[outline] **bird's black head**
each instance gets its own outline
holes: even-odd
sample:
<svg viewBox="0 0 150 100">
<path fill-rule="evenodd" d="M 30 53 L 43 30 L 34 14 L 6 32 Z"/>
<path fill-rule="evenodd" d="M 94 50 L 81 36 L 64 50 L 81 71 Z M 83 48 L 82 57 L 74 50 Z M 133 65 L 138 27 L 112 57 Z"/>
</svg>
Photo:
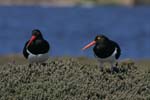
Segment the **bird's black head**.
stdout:
<svg viewBox="0 0 150 100">
<path fill-rule="evenodd" d="M 82 50 L 84 50 L 96 44 L 107 42 L 109 40 L 106 36 L 102 35 L 97 35 L 94 40 L 94 41 L 91 42 L 82 48 Z"/>
<path fill-rule="evenodd" d="M 97 35 L 95 38 L 95 42 L 104 42 L 109 40 L 106 36 L 102 35 Z"/>
<path fill-rule="evenodd" d="M 33 30 L 32 31 L 32 36 L 35 36 L 37 38 L 35 39 L 42 38 L 43 38 L 42 33 L 39 31 L 41 30 L 35 29 Z"/>
<path fill-rule="evenodd" d="M 32 36 L 29 41 L 27 45 L 27 48 L 34 40 L 39 39 L 43 39 L 42 33 L 39 31 L 41 30 L 35 29 L 32 31 Z"/>
</svg>

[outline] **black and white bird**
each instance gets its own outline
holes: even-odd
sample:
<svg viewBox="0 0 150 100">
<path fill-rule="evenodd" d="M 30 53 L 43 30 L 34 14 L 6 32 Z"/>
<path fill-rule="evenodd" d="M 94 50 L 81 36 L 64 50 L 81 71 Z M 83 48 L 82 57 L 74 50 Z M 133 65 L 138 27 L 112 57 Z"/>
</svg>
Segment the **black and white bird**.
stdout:
<svg viewBox="0 0 150 100">
<path fill-rule="evenodd" d="M 99 36 L 96 36 L 95 40 L 90 43 L 83 48 L 81 49 L 84 50 L 94 45 L 95 45 L 93 49 L 95 56 L 97 57 L 100 64 L 100 67 L 102 71 L 103 69 L 103 65 L 106 61 L 107 62 L 111 64 L 111 69 L 112 71 L 116 68 L 115 65 L 117 61 L 117 60 L 120 56 L 121 54 L 121 50 L 118 44 L 115 42 L 106 37 L 107 36 L 101 35 L 97 35 Z"/>
<path fill-rule="evenodd" d="M 50 47 L 48 42 L 44 39 L 41 32 L 39 31 L 41 30 L 35 29 L 32 31 L 32 37 L 26 42 L 24 47 L 23 50 L 23 54 L 26 59 L 28 59 L 28 60 L 30 64 L 35 63 L 44 63 L 47 59 L 48 61 L 49 55 L 49 51 Z"/>
</svg>

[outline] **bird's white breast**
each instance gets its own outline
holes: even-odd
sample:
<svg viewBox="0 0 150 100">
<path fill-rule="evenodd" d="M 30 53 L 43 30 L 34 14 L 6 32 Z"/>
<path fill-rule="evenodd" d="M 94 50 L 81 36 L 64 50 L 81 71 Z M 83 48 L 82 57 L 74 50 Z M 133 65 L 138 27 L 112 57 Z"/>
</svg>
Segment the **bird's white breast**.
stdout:
<svg viewBox="0 0 150 100">
<path fill-rule="evenodd" d="M 46 61 L 46 59 L 47 61 L 49 57 L 49 53 L 39 54 L 36 55 L 31 53 L 27 48 L 27 52 L 29 53 L 28 59 L 29 63 L 42 63 Z"/>
</svg>

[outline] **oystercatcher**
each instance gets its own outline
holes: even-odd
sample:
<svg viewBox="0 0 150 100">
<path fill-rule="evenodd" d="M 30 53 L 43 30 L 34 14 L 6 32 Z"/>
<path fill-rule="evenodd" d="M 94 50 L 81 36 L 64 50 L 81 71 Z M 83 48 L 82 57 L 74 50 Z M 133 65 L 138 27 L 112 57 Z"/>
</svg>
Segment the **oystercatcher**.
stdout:
<svg viewBox="0 0 150 100">
<path fill-rule="evenodd" d="M 95 56 L 97 57 L 100 64 L 100 67 L 102 71 L 103 69 L 103 65 L 105 62 L 109 62 L 111 65 L 111 69 L 112 71 L 116 69 L 117 68 L 113 65 L 116 64 L 117 66 L 117 60 L 120 56 L 121 54 L 121 50 L 118 44 L 115 42 L 111 40 L 107 37 L 103 35 L 99 35 L 95 37 L 95 40 L 90 43 L 83 48 L 81 49 L 84 50 L 94 45 L 95 45 L 93 49 Z"/>
<path fill-rule="evenodd" d="M 44 63 L 49 57 L 49 51 L 50 47 L 48 42 L 44 39 L 41 32 L 39 31 L 41 30 L 35 29 L 32 31 L 32 35 L 31 39 L 26 42 L 24 47 L 23 50 L 23 54 L 26 59 L 28 59 L 28 60 L 30 64 L 35 63 Z"/>
</svg>

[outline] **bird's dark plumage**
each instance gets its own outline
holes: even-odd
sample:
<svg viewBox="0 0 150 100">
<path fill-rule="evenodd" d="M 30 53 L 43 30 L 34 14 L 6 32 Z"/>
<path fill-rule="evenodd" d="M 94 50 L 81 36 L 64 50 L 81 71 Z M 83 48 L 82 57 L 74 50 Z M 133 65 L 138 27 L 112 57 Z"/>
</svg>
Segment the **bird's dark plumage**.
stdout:
<svg viewBox="0 0 150 100">
<path fill-rule="evenodd" d="M 108 62 L 111 64 L 111 70 L 113 71 L 117 69 L 114 67 L 114 63 L 118 63 L 115 61 L 120 57 L 121 53 L 121 50 L 118 44 L 115 42 L 106 37 L 107 36 L 101 35 L 97 35 L 99 36 L 96 36 L 95 40 L 91 42 L 82 48 L 82 50 L 84 50 L 94 45 L 94 46 L 93 50 L 95 55 L 98 59 L 101 70 L 103 70 L 103 63 Z"/>
<path fill-rule="evenodd" d="M 27 47 L 27 45 L 29 41 L 27 41 L 25 45 L 23 50 L 23 54 L 25 58 L 28 58 L 29 53 L 28 55 L 27 50 L 27 49 L 33 54 L 37 55 L 38 54 L 43 54 L 48 52 L 50 47 L 49 46 L 48 42 L 45 40 L 37 40 L 32 43 L 31 44 L 31 45 Z"/>
<path fill-rule="evenodd" d="M 95 38 L 96 43 L 93 49 L 94 52 L 97 57 L 102 58 L 106 58 L 110 56 L 114 53 L 115 50 L 117 50 L 116 55 L 115 53 L 115 57 L 117 60 L 120 56 L 121 52 L 121 50 L 118 44 L 115 42 L 111 40 L 110 40 L 106 37 L 102 35 L 98 36 Z"/>
<path fill-rule="evenodd" d="M 24 47 L 23 50 L 23 54 L 26 59 L 28 59 L 29 55 L 30 55 L 29 52 L 33 55 L 35 55 L 35 56 L 39 54 L 44 54 L 49 52 L 50 47 L 48 42 L 43 38 L 42 33 L 38 30 L 36 29 L 32 31 L 32 37 L 34 37 L 34 38 L 31 42 L 31 39 L 26 42 Z"/>
<path fill-rule="evenodd" d="M 24 47 L 23 50 L 23 54 L 26 59 L 28 58 L 29 54 L 28 55 L 26 48 L 27 50 L 26 46 L 27 47 L 28 42 L 26 42 Z"/>
</svg>

